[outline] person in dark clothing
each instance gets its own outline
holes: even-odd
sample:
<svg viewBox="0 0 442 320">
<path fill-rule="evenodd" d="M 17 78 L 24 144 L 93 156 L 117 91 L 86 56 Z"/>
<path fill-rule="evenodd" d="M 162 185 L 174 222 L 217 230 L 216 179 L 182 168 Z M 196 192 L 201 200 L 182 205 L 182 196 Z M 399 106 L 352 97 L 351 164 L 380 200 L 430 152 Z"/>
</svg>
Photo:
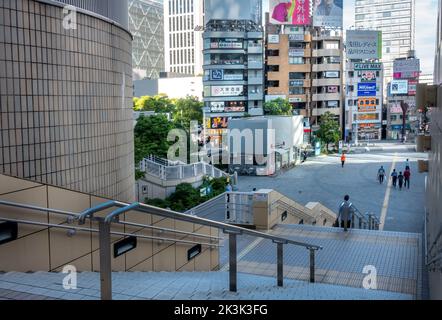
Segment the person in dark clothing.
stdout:
<svg viewBox="0 0 442 320">
<path fill-rule="evenodd" d="M 349 200 L 350 199 L 349 195 L 344 196 L 344 200 L 341 204 L 339 208 L 339 212 L 337 220 L 338 220 L 338 226 L 339 224 L 342 229 L 343 227 L 345 232 L 349 228 L 351 228 L 352 216 L 355 211 L 355 210 L 352 204 Z"/>
<path fill-rule="evenodd" d="M 410 188 L 410 179 L 411 173 L 409 169 L 407 169 L 406 171 L 405 169 L 404 176 L 404 187 Z"/>
<path fill-rule="evenodd" d="M 398 174 L 395 169 L 394 169 L 391 175 L 392 179 L 393 188 L 394 186 L 396 189 L 397 184 Z"/>
<path fill-rule="evenodd" d="M 404 174 L 403 176 L 402 172 L 400 172 L 398 178 L 399 190 L 402 190 L 403 185 L 404 181 Z"/>
</svg>

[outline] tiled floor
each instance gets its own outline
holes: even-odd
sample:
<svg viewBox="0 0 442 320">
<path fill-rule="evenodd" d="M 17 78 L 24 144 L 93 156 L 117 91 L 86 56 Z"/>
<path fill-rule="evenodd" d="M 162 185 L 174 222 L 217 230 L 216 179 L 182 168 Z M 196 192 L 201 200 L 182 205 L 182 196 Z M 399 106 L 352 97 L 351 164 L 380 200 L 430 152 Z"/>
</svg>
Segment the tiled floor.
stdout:
<svg viewBox="0 0 442 320">
<path fill-rule="evenodd" d="M 238 273 L 238 293 L 228 292 L 228 282 L 229 276 L 227 272 L 184 272 L 180 273 L 154 272 L 147 273 L 137 272 L 128 272 L 126 273 L 113 273 L 113 299 L 120 300 L 150 299 L 161 300 L 276 300 L 284 299 L 295 300 L 320 300 L 324 299 L 341 300 L 390 300 L 412 299 L 412 295 L 376 290 L 370 290 L 317 283 L 313 284 L 306 281 L 301 281 L 286 279 L 283 288 L 277 287 L 275 278 Z M 77 290 L 63 290 L 62 284 L 65 274 L 40 272 L 32 274 L 12 272 L 0 275 L 0 299 L 27 300 L 31 299 L 94 300 L 99 299 L 100 295 L 99 284 L 99 274 L 88 272 L 78 274 Z"/>
</svg>

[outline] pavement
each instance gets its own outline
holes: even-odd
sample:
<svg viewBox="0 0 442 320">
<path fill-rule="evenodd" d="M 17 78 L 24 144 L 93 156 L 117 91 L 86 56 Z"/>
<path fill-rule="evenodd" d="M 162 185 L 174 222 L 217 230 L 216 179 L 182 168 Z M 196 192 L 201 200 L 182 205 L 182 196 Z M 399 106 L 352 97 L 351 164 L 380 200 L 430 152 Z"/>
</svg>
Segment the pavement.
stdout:
<svg viewBox="0 0 442 320">
<path fill-rule="evenodd" d="M 285 280 L 284 287 L 277 287 L 276 279 L 272 277 L 238 273 L 238 291 L 234 293 L 228 290 L 229 278 L 228 272 L 114 272 L 112 276 L 114 300 L 274 300 L 407 300 L 412 299 L 412 295 L 378 290 L 371 290 L 317 283 L 312 284 L 306 281 Z M 98 273 L 84 272 L 77 274 L 77 289 L 64 290 L 62 284 L 66 274 L 41 272 L 33 273 L 25 273 L 12 272 L 0 275 L 0 299 L 9 300 L 35 299 L 86 300 L 100 300 L 100 282 Z"/>
</svg>

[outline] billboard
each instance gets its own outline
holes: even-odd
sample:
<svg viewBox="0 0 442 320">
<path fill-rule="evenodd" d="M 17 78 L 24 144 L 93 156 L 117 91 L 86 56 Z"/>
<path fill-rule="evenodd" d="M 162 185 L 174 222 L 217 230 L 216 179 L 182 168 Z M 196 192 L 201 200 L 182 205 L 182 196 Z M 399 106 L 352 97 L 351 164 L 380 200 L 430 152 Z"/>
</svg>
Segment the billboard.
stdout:
<svg viewBox="0 0 442 320">
<path fill-rule="evenodd" d="M 376 103 L 376 98 L 359 98 L 358 101 L 358 112 L 371 112 L 376 111 L 377 104 Z"/>
<path fill-rule="evenodd" d="M 270 23 L 275 24 L 302 25 L 311 25 L 310 6 L 310 0 L 286 0 L 282 1 L 278 0 L 269 0 Z"/>
<path fill-rule="evenodd" d="M 377 80 L 376 72 L 374 71 L 359 71 L 358 73 L 358 77 L 359 75 L 361 79 L 361 82 L 372 82 Z"/>
<path fill-rule="evenodd" d="M 381 70 L 382 66 L 382 64 L 380 63 L 355 63 L 354 65 L 354 69 L 357 70 Z"/>
<path fill-rule="evenodd" d="M 417 80 L 408 80 L 408 94 L 409 96 L 416 95 L 417 86 L 418 82 Z"/>
<path fill-rule="evenodd" d="M 418 59 L 413 58 L 411 59 L 396 59 L 393 64 L 393 73 L 394 79 L 400 79 L 415 78 L 419 76 L 420 72 L 420 60 Z"/>
<path fill-rule="evenodd" d="M 339 71 L 326 71 L 325 73 L 325 77 L 328 78 L 339 78 Z"/>
<path fill-rule="evenodd" d="M 246 108 L 246 106 L 245 102 L 241 101 L 234 101 L 230 102 L 210 102 L 210 112 L 214 113 L 233 112 L 245 112 Z"/>
<path fill-rule="evenodd" d="M 358 83 L 358 97 L 371 97 L 376 96 L 376 83 Z"/>
<path fill-rule="evenodd" d="M 211 89 L 211 96 L 215 97 L 222 96 L 239 96 L 244 94 L 244 87 L 241 85 L 232 85 L 228 86 L 212 86 Z"/>
<path fill-rule="evenodd" d="M 381 59 L 382 55 L 382 35 L 381 31 L 359 30 L 347 30 L 346 35 L 346 48 L 347 58 L 352 59 Z"/>
<path fill-rule="evenodd" d="M 269 34 L 268 37 L 268 43 L 271 44 L 278 44 L 279 42 L 279 34 Z"/>
<path fill-rule="evenodd" d="M 204 26 L 211 20 L 251 20 L 259 25 L 262 24 L 262 0 L 204 0 Z"/>
<path fill-rule="evenodd" d="M 315 0 L 313 7 L 313 25 L 319 27 L 327 27 L 342 28 L 343 24 L 343 0 L 325 0 L 319 1 Z"/>
<path fill-rule="evenodd" d="M 226 117 L 213 117 L 215 118 L 210 118 L 210 128 L 213 129 L 227 129 L 228 127 L 228 118 Z"/>
<path fill-rule="evenodd" d="M 390 91 L 391 95 L 407 95 L 408 93 L 408 81 L 406 80 L 393 80 L 391 83 L 390 87 Z"/>
<path fill-rule="evenodd" d="M 362 114 L 357 114 L 357 120 L 362 121 L 378 121 L 379 119 L 380 114 L 378 113 L 360 113 Z"/>
</svg>

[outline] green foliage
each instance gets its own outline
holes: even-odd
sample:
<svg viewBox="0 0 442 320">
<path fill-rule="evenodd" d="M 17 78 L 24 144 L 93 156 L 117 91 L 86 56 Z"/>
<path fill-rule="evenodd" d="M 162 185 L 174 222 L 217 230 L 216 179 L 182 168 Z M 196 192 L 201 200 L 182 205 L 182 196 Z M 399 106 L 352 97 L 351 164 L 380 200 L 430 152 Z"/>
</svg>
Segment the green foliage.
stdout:
<svg viewBox="0 0 442 320">
<path fill-rule="evenodd" d="M 181 99 L 177 99 L 174 103 L 174 108 L 172 112 L 173 119 L 176 125 L 179 126 L 189 132 L 190 125 L 190 121 L 198 121 L 199 124 L 201 124 L 203 120 L 203 113 L 202 109 L 203 107 L 203 103 L 199 101 L 197 97 L 188 96 L 188 97 Z"/>
<path fill-rule="evenodd" d="M 144 158 L 152 154 L 161 157 L 166 158 L 168 149 L 173 143 L 167 141 L 167 136 L 170 130 L 174 128 L 173 124 L 169 121 L 165 115 L 146 116 L 140 116 L 134 129 L 135 151 L 135 163 L 137 164 Z"/>
<path fill-rule="evenodd" d="M 227 185 L 227 178 L 223 177 L 219 178 L 212 178 L 214 179 L 205 178 L 202 185 L 196 189 L 190 183 L 183 183 L 176 186 L 176 191 L 169 196 L 166 200 L 158 199 L 145 199 L 147 204 L 163 208 L 169 208 L 175 211 L 184 212 L 220 194 L 224 193 Z M 212 190 L 212 194 L 202 197 L 201 198 L 200 189 L 211 185 Z"/>
<path fill-rule="evenodd" d="M 292 106 L 287 99 L 277 98 L 277 99 L 270 101 L 265 102 L 264 104 L 264 108 L 265 114 L 270 115 L 293 115 L 292 110 Z"/>
<path fill-rule="evenodd" d="M 135 179 L 138 180 L 144 177 L 145 173 L 142 171 L 138 169 L 135 169 Z"/>
<path fill-rule="evenodd" d="M 329 151 L 328 146 L 331 142 L 335 144 L 339 142 L 340 138 L 340 133 L 339 122 L 335 118 L 333 114 L 329 112 L 327 112 L 321 116 L 320 123 L 320 129 L 316 132 L 316 136 L 326 145 L 326 150 Z"/>
<path fill-rule="evenodd" d="M 134 103 L 133 107 L 135 111 L 153 111 L 157 113 L 168 113 L 174 111 L 174 100 L 170 99 L 165 95 L 158 95 L 154 96 L 143 96 L 139 98 L 133 98 Z"/>
</svg>

